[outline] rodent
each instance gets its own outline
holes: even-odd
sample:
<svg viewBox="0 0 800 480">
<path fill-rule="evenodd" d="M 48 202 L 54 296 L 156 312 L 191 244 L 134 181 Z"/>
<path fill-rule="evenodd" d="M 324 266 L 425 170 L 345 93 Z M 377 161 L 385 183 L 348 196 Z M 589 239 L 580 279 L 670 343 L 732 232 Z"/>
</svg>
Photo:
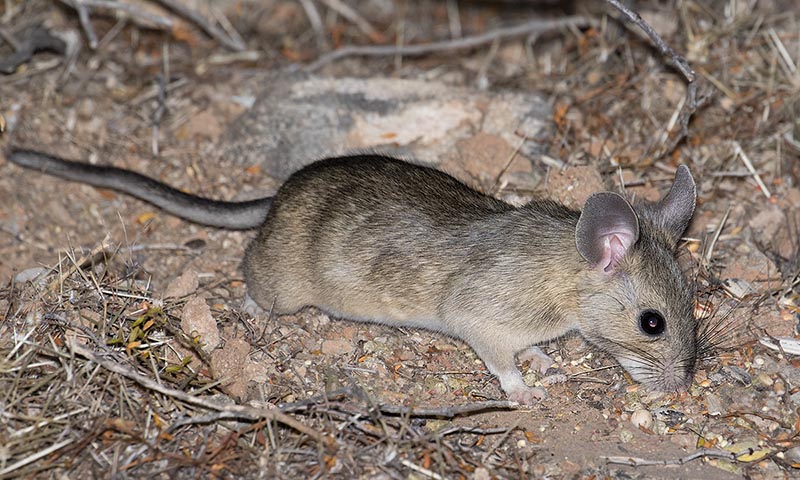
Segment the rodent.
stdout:
<svg viewBox="0 0 800 480">
<path fill-rule="evenodd" d="M 675 258 L 676 246 L 693 215 L 697 190 L 689 169 L 681 164 L 669 192 L 657 203 L 642 201 L 632 205 L 619 194 L 605 191 L 591 195 L 580 212 L 550 200 L 534 200 L 519 208 L 477 191 L 438 170 L 379 155 L 348 156 L 318 161 L 294 173 L 272 197 L 241 203 L 217 202 L 185 194 L 154 180 L 126 170 L 67 161 L 35 151 L 15 150 L 8 157 L 16 164 L 70 180 L 122 191 L 158 206 L 172 214 L 194 222 L 231 229 L 259 228 L 246 250 L 242 264 L 249 296 L 264 309 L 287 315 L 310 305 L 346 319 L 434 330 L 466 341 L 497 377 L 510 400 L 532 404 L 545 393 L 526 385 L 514 360 L 517 352 L 576 330 L 587 340 L 611 354 L 637 381 L 661 391 L 685 389 L 692 382 L 698 350 L 692 291 Z"/>
</svg>

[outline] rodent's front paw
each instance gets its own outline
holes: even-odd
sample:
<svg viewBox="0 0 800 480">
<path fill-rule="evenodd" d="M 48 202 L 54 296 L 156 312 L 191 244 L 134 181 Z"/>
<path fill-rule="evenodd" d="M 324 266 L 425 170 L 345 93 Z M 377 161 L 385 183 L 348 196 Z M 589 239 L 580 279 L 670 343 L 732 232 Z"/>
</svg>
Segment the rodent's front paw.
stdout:
<svg viewBox="0 0 800 480">
<path fill-rule="evenodd" d="M 527 388 L 513 391 L 508 393 L 509 400 L 525 405 L 532 405 L 538 403 L 547 397 L 547 392 L 542 388 L 536 387 L 534 388 Z"/>
</svg>

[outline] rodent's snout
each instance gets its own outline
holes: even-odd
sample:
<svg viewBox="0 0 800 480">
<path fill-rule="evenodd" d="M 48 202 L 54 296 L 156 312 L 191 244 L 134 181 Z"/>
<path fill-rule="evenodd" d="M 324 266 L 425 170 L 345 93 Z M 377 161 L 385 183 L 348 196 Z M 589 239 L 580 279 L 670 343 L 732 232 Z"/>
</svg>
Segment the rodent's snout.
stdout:
<svg viewBox="0 0 800 480">
<path fill-rule="evenodd" d="M 694 351 L 681 353 L 667 358 L 659 358 L 657 354 L 636 349 L 638 351 L 629 351 L 622 355 L 616 354 L 615 356 L 620 363 L 628 372 L 635 381 L 645 384 L 648 388 L 665 392 L 685 391 L 690 387 L 694 377 L 696 360 L 696 355 Z"/>
<path fill-rule="evenodd" d="M 662 385 L 659 385 L 660 389 L 667 392 L 674 391 L 682 392 L 688 390 L 692 383 L 695 369 L 695 360 L 693 356 L 690 362 L 677 358 L 671 360 L 665 363 L 664 368 Z"/>
</svg>

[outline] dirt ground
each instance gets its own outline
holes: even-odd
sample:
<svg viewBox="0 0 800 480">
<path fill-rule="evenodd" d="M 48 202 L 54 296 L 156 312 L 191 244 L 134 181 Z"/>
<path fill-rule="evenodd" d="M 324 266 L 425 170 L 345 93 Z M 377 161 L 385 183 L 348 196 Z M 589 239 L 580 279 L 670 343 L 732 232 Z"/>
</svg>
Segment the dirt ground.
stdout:
<svg viewBox="0 0 800 480">
<path fill-rule="evenodd" d="M 71 2 L 7 0 L 0 5 L 0 60 L 21 54 L 36 26 L 66 42 L 23 59 L 0 79 L 0 149 L 23 144 L 70 158 L 130 168 L 204 197 L 237 200 L 272 194 L 283 179 L 262 174 L 266 167 L 222 155 L 236 122 L 279 75 L 296 75 L 331 50 L 350 45 L 420 44 L 481 34 L 532 19 L 556 19 L 575 14 L 592 20 L 588 25 L 559 28 L 534 36 L 510 36 L 467 49 L 446 49 L 419 56 L 347 56 L 315 66 L 314 76 L 419 79 L 492 92 L 537 91 L 552 99 L 551 135 L 544 139 L 547 155 L 517 160 L 529 163 L 527 189 L 506 185 L 498 196 L 550 196 L 568 202 L 599 187 L 653 200 L 665 192 L 679 163 L 690 166 L 698 185 L 698 207 L 678 256 L 697 289 L 696 315 L 717 347 L 702 361 L 689 391 L 664 395 L 635 384 L 612 359 L 574 335 L 543 346 L 567 381 L 547 387 L 548 399 L 523 409 L 508 404 L 497 382 L 466 344 L 434 333 L 341 321 L 312 308 L 284 317 L 249 316 L 241 307 L 246 290 L 238 263 L 252 234 L 192 225 L 127 196 L 27 171 L 0 159 L 0 477 L 295 478 L 800 478 L 800 71 L 800 10 L 794 1 L 637 1 L 633 6 L 696 71 L 701 101 L 684 138 L 671 149 L 687 84 L 635 27 L 621 27 L 615 10 L 603 2 L 334 0 L 119 1 L 134 8 L 134 17 L 119 16 L 120 8 L 89 8 L 89 22 L 98 42 L 95 49 Z M 542 379 L 525 359 L 519 363 L 529 384 Z M 163 5 L 183 5 L 204 18 L 201 23 Z M 475 186 L 490 188 L 481 172 L 471 165 Z"/>
</svg>

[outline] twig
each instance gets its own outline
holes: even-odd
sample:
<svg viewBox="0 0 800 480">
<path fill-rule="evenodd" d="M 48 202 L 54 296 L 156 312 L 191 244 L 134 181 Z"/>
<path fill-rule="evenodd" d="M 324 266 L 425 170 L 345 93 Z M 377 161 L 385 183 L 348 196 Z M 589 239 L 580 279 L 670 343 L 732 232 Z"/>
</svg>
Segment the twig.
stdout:
<svg viewBox="0 0 800 480">
<path fill-rule="evenodd" d="M 306 67 L 306 71 L 314 71 L 327 64 L 345 57 L 358 56 L 388 56 L 401 55 L 408 56 L 423 55 L 436 52 L 472 48 L 491 43 L 498 39 L 526 35 L 568 27 L 580 27 L 597 24 L 594 20 L 579 16 L 571 16 L 558 19 L 535 19 L 517 26 L 495 29 L 479 35 L 464 37 L 458 39 L 421 44 L 404 45 L 366 46 L 346 46 L 333 51 L 325 55 Z"/>
<path fill-rule="evenodd" d="M 726 223 L 731 209 L 731 205 L 730 204 L 716 229 L 706 252 L 703 258 L 706 265 L 710 263 L 713 253 L 714 248 Z"/>
<path fill-rule="evenodd" d="M 4 476 L 41 458 L 45 457 L 58 450 L 74 442 L 74 439 L 68 439 L 57 443 L 30 456 L 20 460 L 0 470 L 0 476 Z"/>
<path fill-rule="evenodd" d="M 373 26 L 356 11 L 340 0 L 321 0 L 324 4 L 344 17 L 352 23 L 373 41 L 382 41 L 383 37 Z"/>
<path fill-rule="evenodd" d="M 241 51 L 245 49 L 245 45 L 241 42 L 227 35 L 215 25 L 211 23 L 199 13 L 190 9 L 181 3 L 175 0 L 155 0 L 160 4 L 177 14 L 191 21 L 200 27 L 207 34 L 218 41 L 225 47 L 235 51 Z"/>
<path fill-rule="evenodd" d="M 418 473 L 427 477 L 432 478 L 436 480 L 443 480 L 442 476 L 430 470 L 415 464 L 406 459 L 401 459 L 400 463 L 410 469 Z"/>
<path fill-rule="evenodd" d="M 672 64 L 685 78 L 688 82 L 686 96 L 682 107 L 674 122 L 680 125 L 680 132 L 668 142 L 662 156 L 672 151 L 678 143 L 688 135 L 688 124 L 691 117 L 698 108 L 697 95 L 697 77 L 685 58 L 677 53 L 663 41 L 656 31 L 635 12 L 631 10 L 618 0 L 605 0 L 645 32 L 662 55 L 668 58 Z"/>
<path fill-rule="evenodd" d="M 378 405 L 377 409 L 386 414 L 405 415 L 412 417 L 427 417 L 452 418 L 463 415 L 467 415 L 490 410 L 514 410 L 520 406 L 515 402 L 507 401 L 486 401 L 482 402 L 447 407 L 431 408 L 410 407 L 391 405 Z"/>
<path fill-rule="evenodd" d="M 459 8 L 457 0 L 447 0 L 446 5 L 447 14 L 450 33 L 452 38 L 460 38 L 462 35 L 462 27 L 461 25 Z"/>
<path fill-rule="evenodd" d="M 750 172 L 753 177 L 764 195 L 770 200 L 771 194 L 765 183 L 763 181 L 760 175 L 756 170 L 750 160 L 737 141 L 734 141 L 733 145 L 735 150 L 735 155 L 739 156 L 746 167 Z"/>
<path fill-rule="evenodd" d="M 485 428 L 464 426 L 455 426 L 436 431 L 441 436 L 446 436 L 459 433 L 467 433 L 479 435 L 489 435 L 504 434 L 509 431 L 508 427 Z"/>
<path fill-rule="evenodd" d="M 118 363 L 98 355 L 74 341 L 70 341 L 69 345 L 72 351 L 96 363 L 106 369 L 134 381 L 143 387 L 171 398 L 176 399 L 188 404 L 223 413 L 231 418 L 236 418 L 252 420 L 266 419 L 276 421 L 296 430 L 312 438 L 322 445 L 327 445 L 333 442 L 331 438 L 313 429 L 276 409 L 270 409 L 251 407 L 239 405 L 221 405 L 186 393 L 182 391 L 163 386 L 153 380 L 133 371 Z"/>
<path fill-rule="evenodd" d="M 686 60 L 683 56 L 679 55 L 663 41 L 656 31 L 636 13 L 617 0 L 605 0 L 626 16 L 632 22 L 641 28 L 653 42 L 662 55 L 669 58 L 673 64 L 683 75 L 689 83 L 695 82 L 696 77 L 695 72 L 691 69 Z"/>
<path fill-rule="evenodd" d="M 304 10 L 314 32 L 318 48 L 323 49 L 327 49 L 329 45 L 324 29 L 320 14 L 316 6 L 312 0 L 300 0 L 300 3 Z"/>
<path fill-rule="evenodd" d="M 740 455 L 751 454 L 749 449 L 738 455 L 724 450 L 716 449 L 700 449 L 693 453 L 686 456 L 675 459 L 659 460 L 649 460 L 635 457 L 615 456 L 610 457 L 602 456 L 600 458 L 609 464 L 613 464 L 626 465 L 634 467 L 645 466 L 656 466 L 683 465 L 694 460 L 702 458 L 720 458 L 736 462 Z"/>
<path fill-rule="evenodd" d="M 515 402 L 507 401 L 486 401 L 468 404 L 437 408 L 412 407 L 404 406 L 375 404 L 373 409 L 385 414 L 413 417 L 427 417 L 450 418 L 482 412 L 489 410 L 511 410 L 516 409 L 520 406 Z M 305 410 L 312 406 L 334 402 L 349 397 L 355 397 L 366 402 L 371 403 L 365 392 L 359 388 L 349 387 L 314 397 L 309 399 L 291 403 L 277 405 L 282 412 L 293 412 Z"/>
<path fill-rule="evenodd" d="M 167 30 L 173 28 L 174 22 L 168 18 L 150 13 L 130 4 L 118 1 L 100 0 L 71 0 L 75 2 L 87 7 L 109 10 L 117 12 L 120 17 L 127 17 L 145 26 L 154 27 Z"/>
<path fill-rule="evenodd" d="M 80 1 L 82 0 L 72 0 L 69 2 L 76 11 L 78 15 L 80 24 L 86 35 L 89 46 L 92 50 L 95 50 L 98 44 L 98 39 L 91 24 L 88 11 L 85 4 Z"/>
</svg>

